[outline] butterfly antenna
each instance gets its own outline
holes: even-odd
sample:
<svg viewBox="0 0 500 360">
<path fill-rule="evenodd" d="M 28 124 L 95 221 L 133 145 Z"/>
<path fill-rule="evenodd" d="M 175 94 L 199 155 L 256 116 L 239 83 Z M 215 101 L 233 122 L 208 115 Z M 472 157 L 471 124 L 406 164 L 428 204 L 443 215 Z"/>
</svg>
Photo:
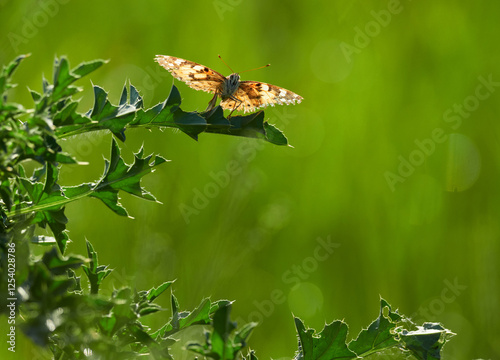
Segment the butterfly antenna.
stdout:
<svg viewBox="0 0 500 360">
<path fill-rule="evenodd" d="M 240 72 L 241 73 L 252 71 L 268 67 L 271 65 L 269 64 L 259 67 L 253 69 L 247 70 Z"/>
<path fill-rule="evenodd" d="M 220 54 L 218 56 L 226 66 L 230 69 L 232 73 L 235 73 L 229 66 L 222 58 Z"/>
</svg>

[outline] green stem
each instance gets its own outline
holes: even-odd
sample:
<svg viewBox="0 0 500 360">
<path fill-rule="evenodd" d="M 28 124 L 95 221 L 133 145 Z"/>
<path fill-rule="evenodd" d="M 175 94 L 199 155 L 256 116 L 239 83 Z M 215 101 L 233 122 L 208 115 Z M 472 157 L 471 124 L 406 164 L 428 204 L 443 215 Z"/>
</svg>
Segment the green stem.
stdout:
<svg viewBox="0 0 500 360">
<path fill-rule="evenodd" d="M 84 124 L 78 129 L 66 132 L 56 132 L 56 139 L 60 139 L 81 134 L 90 132 L 94 131 L 109 130 L 96 123 L 93 123 L 89 124 Z"/>
<path fill-rule="evenodd" d="M 7 212 L 7 217 L 11 218 L 17 216 L 23 215 L 31 212 L 43 210 L 50 208 L 62 206 L 79 199 L 86 197 L 94 191 L 94 188 L 87 191 L 77 195 L 71 198 L 66 198 L 59 201 L 53 202 L 49 204 L 44 204 L 31 206 L 18 209 Z"/>
</svg>

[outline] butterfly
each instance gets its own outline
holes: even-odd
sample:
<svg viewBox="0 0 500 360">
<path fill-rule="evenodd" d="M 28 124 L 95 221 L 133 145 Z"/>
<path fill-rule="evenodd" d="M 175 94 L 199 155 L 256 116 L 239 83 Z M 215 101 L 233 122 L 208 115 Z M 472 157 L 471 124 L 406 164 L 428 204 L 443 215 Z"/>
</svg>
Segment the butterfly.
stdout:
<svg viewBox="0 0 500 360">
<path fill-rule="evenodd" d="M 241 106 L 244 112 L 251 112 L 257 109 L 276 104 L 293 104 L 302 102 L 302 97 L 290 91 L 280 87 L 266 83 L 254 81 L 240 81 L 240 75 L 234 72 L 230 75 L 225 77 L 220 73 L 200 64 L 187 60 L 171 56 L 161 55 L 156 55 L 155 61 L 170 72 L 175 78 L 186 83 L 187 85 L 196 90 L 200 90 L 214 94 L 208 105 L 206 111 L 211 111 L 215 106 L 219 96 L 221 99 L 220 106 L 225 110 L 231 110 L 230 115 Z"/>
</svg>

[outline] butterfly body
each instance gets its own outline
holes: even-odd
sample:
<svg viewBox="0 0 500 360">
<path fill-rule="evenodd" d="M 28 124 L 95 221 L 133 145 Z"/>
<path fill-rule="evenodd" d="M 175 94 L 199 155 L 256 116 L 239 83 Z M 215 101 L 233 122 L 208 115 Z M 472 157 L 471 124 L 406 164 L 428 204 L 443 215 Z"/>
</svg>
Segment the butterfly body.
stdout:
<svg viewBox="0 0 500 360">
<path fill-rule="evenodd" d="M 254 111 L 256 109 L 277 104 L 293 104 L 301 102 L 302 97 L 286 89 L 270 84 L 254 81 L 241 81 L 239 73 L 234 73 L 226 77 L 219 73 L 203 65 L 187 60 L 170 56 L 161 55 L 157 55 L 155 59 L 160 65 L 166 69 L 176 78 L 184 82 L 193 89 L 200 90 L 214 94 L 208 106 L 207 111 L 214 108 L 218 97 L 222 98 L 220 105 L 224 110 L 232 110 L 231 113 L 241 106 L 244 112 Z"/>
<path fill-rule="evenodd" d="M 237 91 L 240 85 L 240 78 L 239 74 L 235 73 L 234 73 L 225 78 L 225 79 L 222 84 L 220 92 L 220 96 L 222 100 L 225 100 L 232 97 Z"/>
</svg>

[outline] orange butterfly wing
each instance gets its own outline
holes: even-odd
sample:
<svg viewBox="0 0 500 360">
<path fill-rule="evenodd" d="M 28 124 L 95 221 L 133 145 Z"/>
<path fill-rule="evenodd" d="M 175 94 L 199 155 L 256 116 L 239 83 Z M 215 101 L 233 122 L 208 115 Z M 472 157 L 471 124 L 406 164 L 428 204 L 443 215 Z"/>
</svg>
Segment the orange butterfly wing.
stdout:
<svg viewBox="0 0 500 360">
<path fill-rule="evenodd" d="M 242 81 L 237 91 L 234 96 L 241 101 L 241 105 L 238 107 L 242 107 L 245 113 L 253 111 L 257 109 L 276 105 L 291 104 L 300 103 L 303 99 L 302 97 L 286 89 L 273 85 L 255 81 Z M 220 103 L 222 108 L 232 110 L 240 103 L 232 99 L 226 99 Z"/>
<path fill-rule="evenodd" d="M 203 65 L 187 60 L 171 56 L 161 55 L 157 55 L 154 60 L 158 63 L 172 74 L 172 76 L 181 81 L 185 82 L 187 85 L 196 90 L 200 90 L 211 93 L 215 93 L 221 86 L 225 79 L 223 75 Z"/>
</svg>

